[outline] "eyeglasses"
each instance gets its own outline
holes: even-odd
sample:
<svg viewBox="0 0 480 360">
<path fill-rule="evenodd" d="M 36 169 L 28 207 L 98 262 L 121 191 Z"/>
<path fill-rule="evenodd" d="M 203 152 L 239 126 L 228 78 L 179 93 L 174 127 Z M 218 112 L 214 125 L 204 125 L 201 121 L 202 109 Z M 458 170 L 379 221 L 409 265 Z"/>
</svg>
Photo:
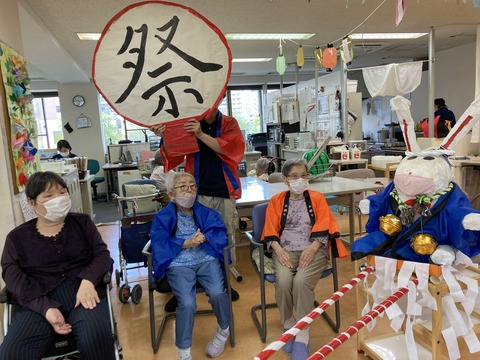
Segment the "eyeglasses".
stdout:
<svg viewBox="0 0 480 360">
<path fill-rule="evenodd" d="M 294 174 L 290 174 L 286 177 L 293 180 L 296 180 L 300 178 L 308 180 L 309 178 L 308 174 L 304 173 L 305 174 L 300 174 L 292 173 Z"/>
<path fill-rule="evenodd" d="M 190 190 L 191 191 L 195 191 L 197 190 L 197 186 L 196 184 L 193 184 L 189 185 L 183 185 L 175 187 L 173 188 L 176 189 L 180 188 L 182 192 L 186 192 Z"/>
</svg>

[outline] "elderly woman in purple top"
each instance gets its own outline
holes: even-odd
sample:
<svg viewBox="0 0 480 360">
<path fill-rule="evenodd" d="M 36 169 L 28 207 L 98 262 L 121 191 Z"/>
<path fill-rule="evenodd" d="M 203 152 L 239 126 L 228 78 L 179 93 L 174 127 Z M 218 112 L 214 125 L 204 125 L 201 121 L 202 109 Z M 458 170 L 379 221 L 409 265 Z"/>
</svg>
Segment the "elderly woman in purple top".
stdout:
<svg viewBox="0 0 480 360">
<path fill-rule="evenodd" d="M 81 359 L 114 359 L 114 346 L 110 328 L 109 311 L 103 283 L 103 275 L 111 268 L 111 257 L 106 245 L 91 218 L 87 214 L 70 213 L 71 203 L 66 182 L 58 175 L 49 171 L 33 173 L 28 180 L 25 191 L 30 208 L 36 212 L 37 217 L 13 229 L 7 236 L 1 260 L 2 275 L 8 289 L 19 306 L 8 332 L 0 348 L 0 359 L 40 359 L 54 342 L 56 333 L 65 335 L 73 332 Z"/>
</svg>

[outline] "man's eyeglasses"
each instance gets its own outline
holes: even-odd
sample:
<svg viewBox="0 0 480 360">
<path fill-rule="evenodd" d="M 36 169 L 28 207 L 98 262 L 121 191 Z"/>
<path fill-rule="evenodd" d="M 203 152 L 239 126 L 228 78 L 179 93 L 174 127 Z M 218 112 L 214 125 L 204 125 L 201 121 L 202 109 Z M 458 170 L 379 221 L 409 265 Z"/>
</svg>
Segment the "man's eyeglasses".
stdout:
<svg viewBox="0 0 480 360">
<path fill-rule="evenodd" d="M 197 190 L 197 186 L 196 184 L 193 184 L 189 185 L 183 185 L 175 187 L 173 188 L 176 189 L 180 188 L 182 190 L 180 191 L 186 192 L 190 190 L 192 191 L 196 191 Z"/>
<path fill-rule="evenodd" d="M 290 174 L 286 177 L 293 180 L 296 180 L 300 178 L 307 180 L 309 179 L 309 178 L 308 174 L 297 174 L 293 173 L 295 174 Z"/>
</svg>

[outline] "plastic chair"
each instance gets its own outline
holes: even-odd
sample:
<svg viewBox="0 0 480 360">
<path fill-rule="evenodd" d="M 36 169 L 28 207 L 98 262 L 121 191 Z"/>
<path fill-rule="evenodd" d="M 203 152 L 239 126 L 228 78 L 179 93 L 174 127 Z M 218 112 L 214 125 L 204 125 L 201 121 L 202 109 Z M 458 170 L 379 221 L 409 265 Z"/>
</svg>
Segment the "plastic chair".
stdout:
<svg viewBox="0 0 480 360">
<path fill-rule="evenodd" d="M 250 253 L 252 266 L 259 277 L 260 285 L 260 304 L 254 305 L 251 309 L 251 314 L 260 336 L 263 343 L 266 342 L 267 333 L 266 310 L 270 308 L 277 308 L 277 303 L 266 303 L 265 282 L 274 283 L 276 279 L 275 274 L 265 274 L 265 265 L 266 259 L 265 252 L 265 245 L 260 240 L 265 221 L 266 211 L 268 203 L 255 205 L 252 210 L 252 232 L 245 232 L 250 241 Z M 335 313 L 335 321 L 324 311 L 322 315 L 332 329 L 338 333 L 340 326 L 340 305 L 338 301 L 334 303 Z M 323 278 L 333 273 L 333 288 L 335 293 L 338 289 L 338 280 L 336 259 L 331 253 L 331 258 L 332 268 L 325 270 L 321 277 Z M 254 259 L 253 253 L 257 248 L 259 253 L 259 263 L 257 264 Z M 258 319 L 257 310 L 261 310 L 261 321 Z M 319 303 L 315 301 L 313 305 L 318 307 Z"/>
<path fill-rule="evenodd" d="M 274 172 L 269 175 L 268 180 L 269 183 L 277 183 L 282 182 L 284 181 L 282 173 L 278 172 Z"/>
<path fill-rule="evenodd" d="M 69 356 L 80 353 L 77 349 L 75 339 L 73 333 L 66 335 L 57 334 L 54 342 L 46 355 L 42 360 L 51 360 L 67 358 L 77 358 Z M 115 359 L 119 360 L 123 358 L 122 353 L 121 355 L 122 348 L 118 340 L 118 336 L 117 332 L 116 323 L 114 318 L 112 304 L 110 294 L 110 289 L 111 277 L 110 273 L 106 273 L 103 278 L 103 281 L 106 287 L 106 297 L 109 309 L 109 314 L 112 336 L 114 340 L 115 354 Z M 6 287 L 4 287 L 0 292 L 0 303 L 4 305 L 4 309 L 3 330 L 4 336 L 7 334 L 9 326 L 13 318 L 16 306 L 11 296 Z"/>
<path fill-rule="evenodd" d="M 154 293 L 155 291 L 163 294 L 172 294 L 172 291 L 165 277 L 161 279 L 155 278 L 153 275 L 152 260 L 152 254 L 150 251 L 150 240 L 142 251 L 143 255 L 147 257 L 148 271 L 148 287 L 149 305 L 150 317 L 151 343 L 153 351 L 156 355 L 158 351 L 165 328 L 168 320 L 175 318 L 177 312 L 165 313 L 157 330 L 155 315 Z M 229 298 L 230 306 L 230 313 L 229 336 L 231 348 L 235 346 L 234 316 L 233 313 L 231 288 L 229 272 L 228 252 L 234 245 L 233 241 L 230 244 L 223 249 L 224 255 L 224 264 L 225 284 Z M 214 314 L 213 309 L 197 309 L 194 315 L 199 315 Z M 197 293 L 205 291 L 198 282 L 197 284 Z"/>
<path fill-rule="evenodd" d="M 91 175 L 96 175 L 100 170 L 100 165 L 98 160 L 92 159 L 88 159 L 87 168 L 89 171 Z M 97 185 L 105 181 L 105 177 L 101 176 L 97 176 L 99 177 L 94 177 L 91 182 L 91 186 L 93 190 L 93 200 L 97 200 L 98 196 L 97 191 Z"/>
</svg>

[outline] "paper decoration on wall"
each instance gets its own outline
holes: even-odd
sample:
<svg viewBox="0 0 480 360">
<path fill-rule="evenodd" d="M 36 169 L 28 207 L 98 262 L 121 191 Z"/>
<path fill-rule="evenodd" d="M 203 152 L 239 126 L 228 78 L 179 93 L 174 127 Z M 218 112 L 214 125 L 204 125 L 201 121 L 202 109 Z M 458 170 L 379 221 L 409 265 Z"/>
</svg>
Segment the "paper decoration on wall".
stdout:
<svg viewBox="0 0 480 360">
<path fill-rule="evenodd" d="M 336 48 L 333 47 L 333 44 L 328 44 L 326 49 L 324 50 L 323 55 L 323 65 L 326 69 L 327 72 L 331 72 L 336 67 L 337 61 L 337 52 Z"/>
<path fill-rule="evenodd" d="M 32 97 L 29 87 L 30 81 L 27 68 L 27 63 L 23 57 L 15 51 L 4 44 L 0 42 L 0 70 L 6 97 L 6 105 L 10 122 L 9 130 L 11 142 L 12 164 L 15 174 L 14 189 L 15 193 L 22 192 L 30 175 L 39 170 L 39 159 L 36 155 L 37 151 L 36 139 L 37 137 L 37 127 L 33 107 L 31 103 Z"/>
<path fill-rule="evenodd" d="M 160 1 L 150 1 L 130 5 L 114 16 L 105 27 L 95 50 L 93 65 L 93 79 L 96 87 L 110 105 L 114 109 L 127 120 L 141 126 L 149 127 L 156 124 L 193 118 L 202 119 L 211 112 L 211 108 L 216 108 L 222 101 L 231 72 L 231 52 L 224 36 L 218 28 L 207 19 L 192 9 L 175 3 Z"/>
<path fill-rule="evenodd" d="M 73 132 L 74 130 L 70 124 L 69 123 L 68 121 L 64 126 L 64 128 L 69 134 Z"/>
</svg>

